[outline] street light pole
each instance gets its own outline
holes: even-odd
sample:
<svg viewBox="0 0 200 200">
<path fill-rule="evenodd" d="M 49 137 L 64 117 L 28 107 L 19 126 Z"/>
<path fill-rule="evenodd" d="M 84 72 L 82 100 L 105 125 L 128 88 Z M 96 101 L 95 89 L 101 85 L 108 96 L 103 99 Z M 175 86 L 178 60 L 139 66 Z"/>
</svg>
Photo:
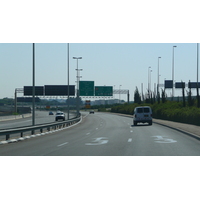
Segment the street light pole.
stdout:
<svg viewBox="0 0 200 200">
<path fill-rule="evenodd" d="M 68 121 L 69 119 L 69 42 L 68 44 Z"/>
<path fill-rule="evenodd" d="M 119 104 L 120 102 L 120 87 L 123 85 L 119 85 Z"/>
<path fill-rule="evenodd" d="M 198 75 L 199 71 L 198 73 L 199 63 L 199 45 L 197 42 L 197 106 L 199 109 L 200 105 L 199 92 L 199 86 L 198 79 Z"/>
<path fill-rule="evenodd" d="M 32 93 L 32 126 L 36 125 L 35 124 L 35 45 L 33 42 L 33 78 L 32 82 L 33 80 Z M 32 131 L 32 134 L 34 134 L 34 131 Z"/>
<path fill-rule="evenodd" d="M 77 59 L 77 70 L 76 68 L 77 72 L 77 116 L 79 116 L 79 79 L 80 77 L 78 72 L 82 70 L 83 69 L 78 69 L 78 59 L 82 59 L 82 57 L 73 57 L 73 59 Z"/>
<path fill-rule="evenodd" d="M 172 60 L 172 84 L 173 82 L 172 87 L 172 101 L 174 97 L 174 48 L 178 46 L 173 46 Z"/>
<path fill-rule="evenodd" d="M 150 70 L 150 92 L 151 90 L 151 74 L 152 70 Z"/>
<path fill-rule="evenodd" d="M 115 88 L 115 84 L 114 86 L 113 95 L 113 99 L 115 99 L 115 93 L 114 95 Z"/>
<path fill-rule="evenodd" d="M 159 72 L 159 58 L 160 58 L 162 57 L 158 57 L 158 75 L 157 88 L 157 97 L 158 99 L 159 91 L 159 75 L 160 77 Z"/>
<path fill-rule="evenodd" d="M 197 42 L 197 85 L 198 83 L 198 68 L 199 66 L 198 67 L 199 63 L 198 57 L 199 53 L 199 44 Z"/>
<path fill-rule="evenodd" d="M 148 92 L 150 92 L 150 69 L 151 67 L 149 65 L 148 70 Z"/>
</svg>

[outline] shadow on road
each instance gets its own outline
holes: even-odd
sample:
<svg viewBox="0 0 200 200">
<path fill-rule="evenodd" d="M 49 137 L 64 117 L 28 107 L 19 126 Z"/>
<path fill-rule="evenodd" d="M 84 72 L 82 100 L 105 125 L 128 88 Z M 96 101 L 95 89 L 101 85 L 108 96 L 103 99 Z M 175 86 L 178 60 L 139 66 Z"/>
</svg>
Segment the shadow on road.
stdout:
<svg viewBox="0 0 200 200">
<path fill-rule="evenodd" d="M 138 123 L 140 124 L 135 125 L 137 126 L 131 125 L 131 127 L 140 127 L 153 126 L 148 124 L 149 123 L 142 124 L 144 123 Z"/>
</svg>

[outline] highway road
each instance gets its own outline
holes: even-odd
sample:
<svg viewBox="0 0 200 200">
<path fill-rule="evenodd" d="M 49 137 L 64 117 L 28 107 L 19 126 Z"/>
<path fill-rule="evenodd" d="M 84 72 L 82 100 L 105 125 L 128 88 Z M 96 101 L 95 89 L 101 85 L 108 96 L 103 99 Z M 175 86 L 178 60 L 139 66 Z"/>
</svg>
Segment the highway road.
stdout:
<svg viewBox="0 0 200 200">
<path fill-rule="evenodd" d="M 13 120 L 1 121 L 0 124 L 0 129 L 13 128 L 17 127 L 26 126 L 32 125 L 32 116 L 30 117 L 24 118 Z M 39 124 L 55 122 L 55 113 L 54 111 L 54 115 L 49 115 L 49 112 L 45 111 L 36 111 L 35 114 L 35 124 Z M 75 116 L 75 114 L 70 113 L 70 115 L 69 117 L 71 118 Z M 65 113 L 66 115 L 67 118 L 67 113 Z"/>
<path fill-rule="evenodd" d="M 58 131 L 41 137 L 37 137 L 14 143 L 0 145 L 0 155 L 3 156 L 200 156 L 200 141 L 196 139 L 174 130 L 160 125 L 154 124 L 151 126 L 142 124 L 137 126 L 133 126 L 132 118 L 104 113 L 97 113 L 93 114 L 83 113 L 83 120 L 77 125 L 67 129 Z"/>
<path fill-rule="evenodd" d="M 32 116 L 30 117 L 23 118 L 12 120 L 0 121 L 0 129 L 16 128 L 17 127 L 29 126 L 32 125 Z M 35 124 L 41 124 L 55 122 L 55 113 L 54 111 L 54 115 L 49 115 L 49 112 L 45 111 L 36 111 L 35 114 Z M 14 134 L 9 136 L 11 137 L 9 138 L 15 138 L 20 136 L 20 134 Z M 71 118 L 75 117 L 75 113 L 70 113 L 69 116 Z M 5 140 L 5 136 L 0 136 L 0 141 Z M 29 131 L 23 134 L 26 135 L 30 135 Z M 66 115 L 66 119 L 67 117 L 67 113 L 65 113 Z"/>
</svg>

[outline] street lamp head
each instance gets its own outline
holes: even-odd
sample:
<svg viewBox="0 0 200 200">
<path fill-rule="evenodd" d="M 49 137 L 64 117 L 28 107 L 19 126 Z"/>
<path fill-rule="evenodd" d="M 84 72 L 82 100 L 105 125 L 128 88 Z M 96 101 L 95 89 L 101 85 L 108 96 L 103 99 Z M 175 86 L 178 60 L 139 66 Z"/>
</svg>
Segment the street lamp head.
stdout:
<svg viewBox="0 0 200 200">
<path fill-rule="evenodd" d="M 174 46 L 172 47 L 176 47 L 178 46 Z"/>
<path fill-rule="evenodd" d="M 162 57 L 157 57 L 160 58 Z"/>
<path fill-rule="evenodd" d="M 82 57 L 73 57 L 73 59 L 82 59 Z"/>
</svg>

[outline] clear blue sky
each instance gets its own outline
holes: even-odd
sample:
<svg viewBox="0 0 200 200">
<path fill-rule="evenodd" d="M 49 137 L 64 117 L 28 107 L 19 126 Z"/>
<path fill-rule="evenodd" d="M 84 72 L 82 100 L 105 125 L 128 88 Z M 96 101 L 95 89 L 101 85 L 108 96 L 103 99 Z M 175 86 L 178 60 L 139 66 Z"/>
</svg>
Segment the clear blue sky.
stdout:
<svg viewBox="0 0 200 200">
<path fill-rule="evenodd" d="M 127 89 L 130 91 L 131 99 L 129 100 L 133 100 L 133 95 L 136 85 L 141 93 L 141 83 L 143 83 L 144 93 L 148 87 L 148 67 L 151 66 L 152 70 L 151 76 L 152 90 L 155 82 L 157 84 L 158 57 L 162 57 L 159 59 L 160 79 L 160 83 L 164 83 L 165 78 L 169 80 L 172 78 L 172 49 L 174 45 L 178 46 L 174 50 L 174 57 L 175 79 L 178 82 L 182 80 L 187 83 L 189 81 L 196 81 L 197 73 L 197 43 L 70 43 L 70 85 L 76 85 L 76 60 L 71 58 L 75 56 L 80 56 L 83 58 L 79 62 L 79 68 L 84 69 L 81 72 L 82 80 L 95 81 L 96 86 L 115 86 L 115 89 L 119 89 L 119 85 L 122 85 L 120 89 Z M 9 97 L 13 97 L 14 95 L 15 88 L 21 88 L 32 85 L 32 43 L 0 43 L 0 67 L 1 71 L 0 76 L 0 98 Z M 62 85 L 67 84 L 67 43 L 35 43 L 36 53 L 36 61 L 35 65 L 36 73 L 36 86 L 51 85 Z M 175 94 L 178 95 L 182 93 L 176 89 Z M 126 100 L 126 95 L 120 96 Z M 118 98 L 118 94 L 114 97 Z M 169 90 L 170 95 L 171 90 Z"/>
</svg>

